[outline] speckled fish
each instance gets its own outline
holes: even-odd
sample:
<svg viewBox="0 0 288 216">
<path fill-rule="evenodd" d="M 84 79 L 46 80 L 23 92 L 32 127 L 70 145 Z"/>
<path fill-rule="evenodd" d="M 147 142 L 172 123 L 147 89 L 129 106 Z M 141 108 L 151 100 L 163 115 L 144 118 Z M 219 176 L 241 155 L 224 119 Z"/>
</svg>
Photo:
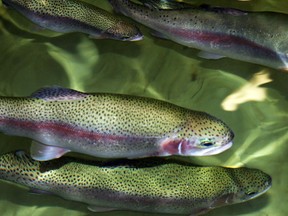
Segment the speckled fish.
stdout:
<svg viewBox="0 0 288 216">
<path fill-rule="evenodd" d="M 186 46 L 202 50 L 199 56 L 207 58 L 212 58 L 217 59 L 225 56 L 231 58 L 284 70 L 288 70 L 288 15 L 279 13 L 269 12 L 250 12 L 229 8 L 211 7 L 206 5 L 197 7 L 187 7 L 188 4 L 179 3 L 178 7 L 176 1 L 141 0 L 145 5 L 141 5 L 128 0 L 109 0 L 115 10 L 156 31 L 155 35 L 171 40 Z M 169 8 L 169 2 L 173 3 Z"/>
<path fill-rule="evenodd" d="M 103 38 L 120 40 L 125 41 L 134 41 L 142 39 L 142 35 L 138 28 L 119 17 L 109 13 L 107 11 L 86 3 L 80 0 L 2 0 L 3 4 L 8 7 L 16 10 L 30 20 L 43 28 L 63 33 L 76 32 L 80 32 L 88 34 L 92 38 Z"/>
<path fill-rule="evenodd" d="M 30 97 L 23 98 L 11 97 L 0 97 L 0 131 L 7 134 L 28 137 L 39 142 L 32 143 L 31 152 L 34 159 L 41 160 L 47 160 L 59 157 L 70 151 L 77 152 L 99 157 L 114 158 L 132 158 L 152 156 L 184 155 L 191 156 L 197 156 L 217 154 L 232 146 L 233 133 L 223 122 L 208 114 L 183 108 L 169 103 L 153 99 L 123 95 L 102 93 L 94 94 L 82 93 L 74 90 L 57 87 L 40 89 Z"/>
<path fill-rule="evenodd" d="M 186 163 L 178 162 L 167 160 L 146 159 L 138 160 L 106 162 L 86 161 L 65 157 L 51 161 L 45 162 L 34 161 L 22 151 L 15 152 L 0 156 L 0 179 L 14 182 L 29 187 L 32 191 L 49 193 L 54 194 L 69 200 L 78 201 L 89 205 L 89 209 L 93 211 L 126 210 L 160 213 L 187 214 L 197 215 L 205 213 L 215 208 L 227 205 L 243 202 L 259 196 L 267 191 L 271 186 L 272 181 L 270 176 L 259 170 L 246 168 L 202 167 L 196 166 Z"/>
</svg>

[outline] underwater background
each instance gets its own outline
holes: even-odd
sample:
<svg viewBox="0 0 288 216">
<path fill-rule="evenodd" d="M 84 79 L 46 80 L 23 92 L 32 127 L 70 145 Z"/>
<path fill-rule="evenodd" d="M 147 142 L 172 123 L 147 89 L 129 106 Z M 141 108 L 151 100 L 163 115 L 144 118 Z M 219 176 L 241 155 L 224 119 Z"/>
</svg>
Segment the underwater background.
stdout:
<svg viewBox="0 0 288 216">
<path fill-rule="evenodd" d="M 288 132 L 288 73 L 279 71 L 253 64 L 225 58 L 218 60 L 210 60 L 202 59 L 197 56 L 198 50 L 188 48 L 170 41 L 158 39 L 150 36 L 149 30 L 142 25 L 138 25 L 145 36 L 144 40 L 135 42 L 123 42 L 111 40 L 92 40 L 82 33 L 61 34 L 39 31 L 35 25 L 25 19 L 15 11 L 5 9 L 1 4 L 0 9 L 0 95 L 7 96 L 27 96 L 41 87 L 55 85 L 74 89 L 86 92 L 108 92 L 129 94 L 150 97 L 165 100 L 187 108 L 204 111 L 216 116 L 228 124 L 233 130 L 235 134 L 234 144 L 231 149 L 218 155 L 206 157 L 177 157 L 177 159 L 184 160 L 203 165 L 217 165 L 233 167 L 243 166 L 260 169 L 273 177 L 272 188 L 264 195 L 248 202 L 216 209 L 206 215 L 210 216 L 223 215 L 279 216 L 288 214 Z M 82 216 L 95 215 L 99 216 L 128 215 L 158 215 L 155 214 L 120 211 L 101 213 L 95 213 L 89 212 L 84 204 L 64 200 L 55 196 L 29 194 L 27 188 L 0 181 L 0 216 L 44 216 L 57 215 Z M 233 0 L 213 1 L 213 5 L 224 6 L 254 11 L 272 11 L 288 13 L 288 1 L 264 0 L 239 1 Z M 1 154 L 18 149 L 29 149 L 30 139 L 0 134 L 0 150 Z M 86 1 L 112 12 L 112 8 L 107 1 L 102 0 Z M 193 3 L 212 3 L 202 0 L 191 1 Z"/>
</svg>

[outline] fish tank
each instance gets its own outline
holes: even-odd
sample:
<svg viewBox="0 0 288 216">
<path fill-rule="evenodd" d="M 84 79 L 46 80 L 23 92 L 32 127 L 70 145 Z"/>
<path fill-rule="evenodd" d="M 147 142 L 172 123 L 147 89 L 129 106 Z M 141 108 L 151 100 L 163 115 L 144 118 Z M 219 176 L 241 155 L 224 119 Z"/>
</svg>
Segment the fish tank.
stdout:
<svg viewBox="0 0 288 216">
<path fill-rule="evenodd" d="M 175 159 L 188 161 L 193 164 L 232 167 L 242 167 L 257 168 L 271 175 L 273 181 L 271 189 L 263 195 L 247 202 L 223 207 L 212 210 L 206 215 L 213 216 L 221 215 L 278 216 L 288 214 L 287 202 L 288 162 L 287 158 L 288 148 L 288 125 L 288 73 L 283 71 L 259 65 L 226 58 L 218 59 L 203 59 L 197 55 L 199 50 L 180 45 L 172 41 L 160 39 L 152 36 L 149 29 L 141 24 L 137 24 L 144 35 L 144 40 L 130 42 L 105 39 L 91 39 L 87 35 L 80 33 L 61 34 L 40 29 L 15 11 L 6 8 L 0 5 L 0 96 L 29 96 L 39 88 L 51 86 L 60 86 L 86 92 L 102 92 L 117 93 L 141 96 L 164 100 L 183 107 L 206 112 L 221 119 L 231 127 L 235 134 L 234 143 L 230 149 L 217 155 L 198 157 L 174 157 Z M 95 215 L 99 216 L 128 215 L 139 216 L 162 215 L 158 214 L 128 211 L 115 211 L 99 213 L 90 212 L 85 204 L 69 201 L 53 195 L 39 195 L 31 194 L 27 188 L 0 180 L 0 211 L 2 216 L 24 216 L 28 215 L 39 216 L 61 215 L 82 216 Z M 251 11 L 271 11 L 288 14 L 288 2 L 271 0 L 218 0 L 213 2 L 213 6 L 228 7 Z M 0 144 L 1 154 L 20 149 L 28 150 L 32 140 L 27 138 L 11 136 L 0 133 Z M 89 3 L 114 13 L 108 1 L 101 1 L 85 0 Z M 200 5 L 208 2 L 203 0 L 193 0 L 185 2 Z"/>
</svg>

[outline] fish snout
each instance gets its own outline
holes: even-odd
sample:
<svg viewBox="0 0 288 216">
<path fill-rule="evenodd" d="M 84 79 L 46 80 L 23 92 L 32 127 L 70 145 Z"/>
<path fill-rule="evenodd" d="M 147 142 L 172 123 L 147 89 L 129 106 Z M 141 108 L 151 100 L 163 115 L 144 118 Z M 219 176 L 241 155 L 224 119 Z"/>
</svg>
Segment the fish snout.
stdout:
<svg viewBox="0 0 288 216">
<path fill-rule="evenodd" d="M 235 181 L 238 185 L 239 189 L 238 188 L 239 192 L 235 194 L 235 202 L 242 202 L 253 199 L 265 193 L 271 188 L 272 184 L 272 180 L 271 176 L 267 174 L 262 171 L 257 169 L 240 168 L 234 170 L 234 177 L 236 178 Z"/>
<path fill-rule="evenodd" d="M 107 37 L 112 38 L 117 40 L 126 41 L 136 41 L 141 40 L 143 39 L 143 35 L 138 28 L 132 24 L 120 21 L 116 23 L 117 24 L 110 28 L 105 31 L 105 35 L 106 33 Z"/>
<path fill-rule="evenodd" d="M 227 142 L 232 142 L 233 138 L 234 140 L 234 136 L 235 136 L 233 131 L 229 129 L 229 131 L 227 137 Z"/>
<path fill-rule="evenodd" d="M 144 36 L 140 33 L 136 35 L 135 36 L 128 39 L 128 41 L 137 41 L 142 40 Z M 125 41 L 125 39 L 122 40 Z"/>
<path fill-rule="evenodd" d="M 232 147 L 233 143 L 231 140 L 230 142 L 229 142 L 224 145 L 217 147 L 214 148 L 207 151 L 205 155 L 207 156 L 214 155 L 218 154 L 227 150 Z"/>
</svg>

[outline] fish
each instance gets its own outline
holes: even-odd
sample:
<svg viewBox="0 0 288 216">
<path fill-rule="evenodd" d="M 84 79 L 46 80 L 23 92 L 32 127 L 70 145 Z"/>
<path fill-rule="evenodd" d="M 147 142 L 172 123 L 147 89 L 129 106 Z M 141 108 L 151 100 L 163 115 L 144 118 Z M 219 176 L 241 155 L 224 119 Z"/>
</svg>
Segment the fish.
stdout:
<svg viewBox="0 0 288 216">
<path fill-rule="evenodd" d="M 7 8 L 11 8 L 22 14 L 28 19 L 39 26 L 41 28 L 48 29 L 53 31 L 62 33 L 81 32 L 87 34 L 92 38 L 97 39 L 112 39 L 124 41 L 134 41 L 141 40 L 143 36 L 139 29 L 134 25 L 126 21 L 122 18 L 114 15 L 100 8 L 78 0 L 2 0 L 2 2 Z"/>
<path fill-rule="evenodd" d="M 71 89 L 54 86 L 40 89 L 27 97 L 0 97 L 0 132 L 10 135 L 32 138 L 31 151 L 32 157 L 37 160 L 49 160 L 60 157 L 71 151 L 104 158 L 130 158 L 177 155 L 190 156 L 201 156 L 217 154 L 231 147 L 234 133 L 223 121 L 204 112 L 187 109 L 164 101 L 144 97 L 105 93 L 84 93 Z"/>
<path fill-rule="evenodd" d="M 195 6 L 191 4 L 190 8 L 187 3 L 178 3 L 175 1 L 140 0 L 144 5 L 133 2 L 129 0 L 108 0 L 116 12 L 120 13 L 148 27 L 153 30 L 153 35 L 162 38 L 167 39 L 188 47 L 202 50 L 199 54 L 200 57 L 211 59 L 218 59 L 224 57 L 257 64 L 284 71 L 288 71 L 288 46 L 287 42 L 288 38 L 288 14 L 273 12 L 252 12 L 230 8 L 213 7 L 208 5 Z"/>
<path fill-rule="evenodd" d="M 117 160 L 105 162 L 80 159 L 65 156 L 61 158 L 50 161 L 36 161 L 23 151 L 19 150 L 14 152 L 3 154 L 0 158 L 0 179 L 7 181 L 16 183 L 30 188 L 30 192 L 56 195 L 68 200 L 78 201 L 89 205 L 88 209 L 95 212 L 117 210 L 127 210 L 156 213 L 185 214 L 196 215 L 206 213 L 215 208 L 247 201 L 257 197 L 265 193 L 272 186 L 272 178 L 267 174 L 257 169 L 245 168 L 228 168 L 217 166 L 200 166 L 174 160 L 157 158 L 152 158 L 133 160 Z"/>
</svg>

